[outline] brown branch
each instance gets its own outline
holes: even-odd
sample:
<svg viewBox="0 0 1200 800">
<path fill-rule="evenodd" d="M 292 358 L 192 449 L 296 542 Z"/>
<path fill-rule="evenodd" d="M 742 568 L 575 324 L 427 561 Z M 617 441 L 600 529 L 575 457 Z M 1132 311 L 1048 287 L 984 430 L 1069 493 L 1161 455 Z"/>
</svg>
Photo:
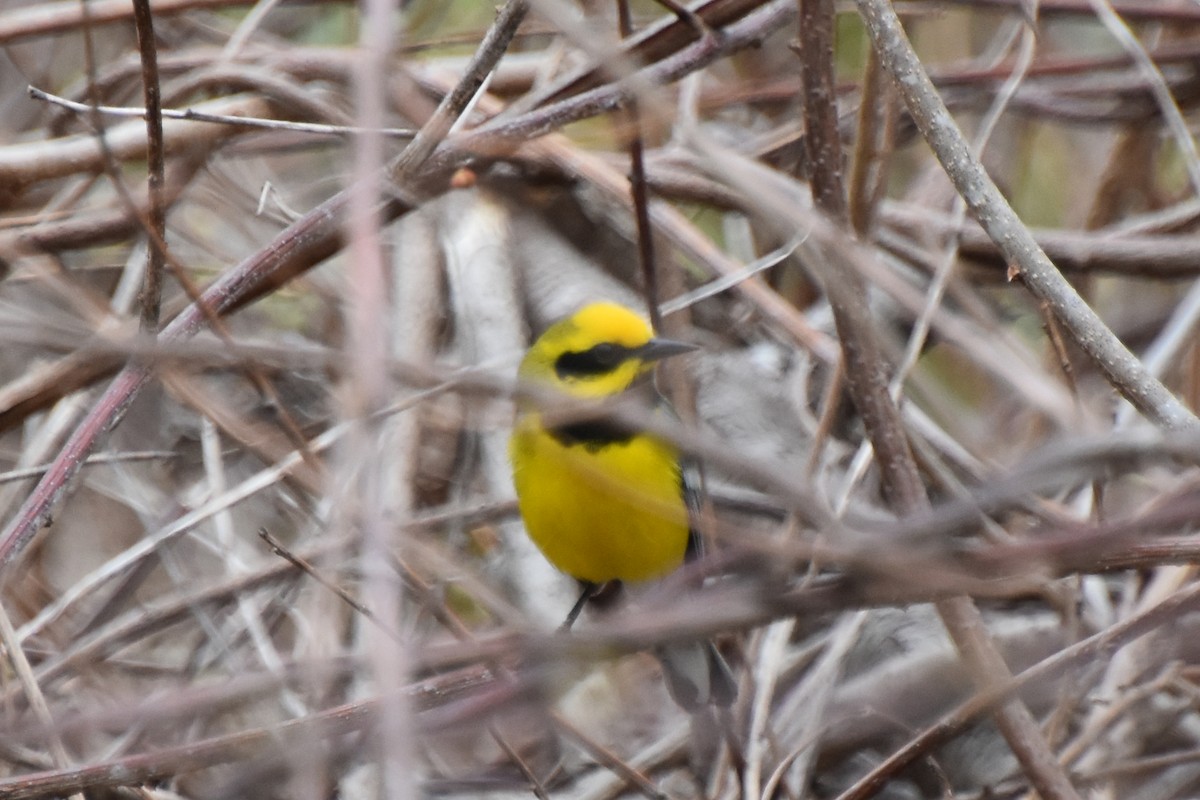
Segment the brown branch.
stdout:
<svg viewBox="0 0 1200 800">
<path fill-rule="evenodd" d="M 151 233 L 140 301 L 141 313 L 140 317 L 141 329 L 145 334 L 156 335 L 159 326 L 162 292 L 162 279 L 166 255 L 163 249 L 165 245 L 165 210 L 163 198 L 165 164 L 162 109 L 157 60 L 157 51 L 150 0 L 134 0 L 134 21 L 142 66 L 142 78 L 147 136 L 148 196 L 147 219 Z"/>
<path fill-rule="evenodd" d="M 662 317 L 659 307 L 660 296 L 654 250 L 653 229 L 650 222 L 641 117 L 638 100 L 635 96 L 628 105 L 626 113 L 632 133 L 629 143 L 630 183 L 635 216 L 640 269 L 643 280 L 643 290 L 652 327 L 657 331 L 662 331 Z M 627 40 L 633 35 L 631 14 L 628 0 L 618 0 L 618 13 L 619 31 L 623 40 Z"/>
<path fill-rule="evenodd" d="M 1162 427 L 1200 430 L 1200 421 L 1140 363 L 1056 269 L 1022 223 L 974 154 L 953 120 L 911 46 L 891 4 L 880 0 L 857 0 L 873 45 L 919 128 L 969 208 L 1034 295 L 1047 302 L 1075 343 L 1085 351 L 1114 386 L 1136 408 Z"/>
<path fill-rule="evenodd" d="M 1113 2 L 1112 6 L 1119 15 L 1128 19 L 1142 22 L 1181 23 L 1200 24 L 1200 10 L 1193 6 L 1174 5 L 1164 2 L 1146 2 L 1142 0 L 1124 0 L 1124 2 Z M 1078 16 L 1093 17 L 1096 9 L 1089 0 L 1038 0 L 1036 7 L 1039 17 L 1064 16 Z M 974 8 L 989 8 L 1004 9 L 1023 14 L 1023 0 L 949 0 L 951 4 L 968 5 Z"/>
<path fill-rule="evenodd" d="M 348 194 L 344 192 L 330 198 L 287 228 L 268 246 L 222 276 L 204 291 L 202 303 L 191 305 L 162 330 L 161 340 L 171 342 L 189 338 L 204 326 L 209 313 L 224 314 L 263 296 L 340 249 Z M 59 456 L 0 535 L 0 570 L 6 568 L 27 544 L 66 491 L 68 481 L 99 440 L 117 421 L 149 376 L 144 369 L 132 367 L 120 373 L 64 445 Z M 511 152 L 532 136 L 539 136 L 568 122 L 615 109 L 632 95 L 625 85 L 609 85 L 513 119 L 495 120 L 457 138 L 452 137 L 429 160 L 408 186 L 417 195 L 446 191 L 448 177 L 459 164 L 478 153 Z M 752 45 L 790 16 L 791 0 L 777 0 L 726 30 L 718 43 L 703 40 L 644 70 L 652 82 L 673 80 L 706 65 L 720 57 Z M 382 209 L 382 221 L 389 221 L 412 209 L 412 201 L 393 196 Z"/>
<path fill-rule="evenodd" d="M 528 0 L 508 0 L 480 44 L 462 76 L 452 90 L 444 96 L 434 113 L 388 170 L 394 180 L 403 182 L 420 167 L 443 141 L 461 115 L 482 87 L 484 82 L 506 51 L 528 11 Z"/>
<path fill-rule="evenodd" d="M 1047 680 L 1114 652 L 1122 646 L 1195 610 L 1200 601 L 1200 584 L 1194 584 L 1146 611 L 1128 618 L 1059 652 L 1003 683 L 991 686 L 977 694 L 925 729 L 840 795 L 836 800 L 865 800 L 876 795 L 892 778 L 942 744 L 948 741 L 997 704 L 1031 683 Z"/>
<path fill-rule="evenodd" d="M 86 13 L 77 0 L 60 0 L 60 2 L 47 2 L 11 10 L 0 17 L 0 44 L 6 44 L 28 38 L 73 30 L 83 24 L 86 14 L 93 24 L 117 22 L 128 19 L 135 11 L 128 0 L 97 0 L 89 2 Z M 152 7 L 153 13 L 159 16 L 178 14 L 193 9 L 214 8 L 251 5 L 250 0 L 155 0 Z"/>
<path fill-rule="evenodd" d="M 1038 244 L 1061 270 L 1087 273 L 1112 273 L 1130 276 L 1168 280 L 1186 280 L 1200 274 L 1200 244 L 1194 234 L 1123 234 L 1112 230 L 1080 231 L 1033 228 L 1030 232 Z M 912 235 L 951 234 L 955 228 L 939 215 L 886 203 L 881 214 L 881 222 Z M 1004 253 L 983 229 L 972 222 L 960 231 L 960 251 L 964 257 L 996 271 L 998 279 L 1007 268 Z"/>
<path fill-rule="evenodd" d="M 846 265 L 819 256 L 815 267 L 829 298 L 842 348 L 848 387 L 878 462 L 885 494 L 902 517 L 927 510 L 930 505 L 898 411 L 889 391 L 889 370 L 874 332 L 861 279 Z M 841 153 L 834 100 L 832 51 L 834 10 L 832 0 L 801 0 L 800 51 L 804 60 L 803 81 L 807 145 L 813 173 L 812 188 L 815 205 L 837 224 L 847 227 L 845 194 L 841 184 Z M 1035 787 L 1047 799 L 1076 800 L 1076 793 L 1048 747 L 1030 711 L 1019 701 L 1010 701 L 996 710 L 996 723 Z M 983 688 L 1012 678 L 973 601 L 966 596 L 941 599 L 934 606 L 977 683 Z"/>
<path fill-rule="evenodd" d="M 103 154 L 93 135 L 83 134 L 48 141 L 28 142 L 0 147 L 0 181 L 12 191 L 24 188 L 34 183 L 86 172 L 102 172 L 105 166 Z M 177 120 L 166 120 L 163 124 L 163 138 L 168 154 L 182 153 L 194 148 L 201 149 L 230 138 L 236 132 L 224 126 Z M 145 158 L 147 145 L 145 122 L 131 121 L 112 126 L 106 133 L 108 147 L 116 160 L 121 162 Z M 261 117 L 270 116 L 272 105 L 259 97 L 234 96 L 197 105 L 198 109 L 221 114 Z"/>
</svg>

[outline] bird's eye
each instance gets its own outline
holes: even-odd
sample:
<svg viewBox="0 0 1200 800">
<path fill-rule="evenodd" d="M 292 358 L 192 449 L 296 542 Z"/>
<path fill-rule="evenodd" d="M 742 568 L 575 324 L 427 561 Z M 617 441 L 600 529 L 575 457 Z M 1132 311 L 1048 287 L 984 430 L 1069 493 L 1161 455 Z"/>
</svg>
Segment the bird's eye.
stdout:
<svg viewBox="0 0 1200 800">
<path fill-rule="evenodd" d="M 589 353 L 596 363 L 604 365 L 610 368 L 616 368 L 626 356 L 627 350 L 610 343 L 601 343 L 590 349 Z"/>
<path fill-rule="evenodd" d="M 564 352 L 555 362 L 555 370 L 561 378 L 573 377 L 593 376 L 611 372 L 629 357 L 629 349 L 611 343 L 602 343 L 583 351 Z"/>
</svg>

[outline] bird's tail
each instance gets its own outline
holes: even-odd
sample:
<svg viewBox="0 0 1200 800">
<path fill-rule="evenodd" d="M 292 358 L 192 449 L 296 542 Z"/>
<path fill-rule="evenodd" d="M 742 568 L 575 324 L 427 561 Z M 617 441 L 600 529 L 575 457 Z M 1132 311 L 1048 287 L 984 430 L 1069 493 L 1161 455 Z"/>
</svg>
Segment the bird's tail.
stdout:
<svg viewBox="0 0 1200 800">
<path fill-rule="evenodd" d="M 664 677 L 670 695 L 679 706 L 690 713 L 700 710 L 707 706 L 728 707 L 737 697 L 737 685 L 729 666 L 711 641 L 670 644 L 657 648 L 655 654 L 662 665 Z"/>
</svg>

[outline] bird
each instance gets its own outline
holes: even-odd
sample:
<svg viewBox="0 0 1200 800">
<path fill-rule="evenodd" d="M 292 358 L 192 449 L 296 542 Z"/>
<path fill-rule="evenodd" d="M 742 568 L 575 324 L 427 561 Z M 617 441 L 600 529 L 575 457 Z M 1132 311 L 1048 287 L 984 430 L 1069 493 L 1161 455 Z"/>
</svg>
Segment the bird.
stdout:
<svg viewBox="0 0 1200 800">
<path fill-rule="evenodd" d="M 690 523 L 689 507 L 694 508 L 696 496 L 677 448 L 671 443 L 614 418 L 549 418 L 542 397 L 519 397 L 509 448 L 519 509 L 529 537 L 553 566 L 579 581 L 582 591 L 562 627 L 569 630 L 585 604 L 604 587 L 655 580 L 670 573 L 699 552 L 700 540 Z M 595 301 L 552 325 L 532 343 L 518 367 L 518 381 L 534 393 L 552 391 L 578 401 L 641 399 L 658 413 L 671 413 L 653 386 L 653 371 L 659 361 L 697 349 L 691 344 L 658 337 L 644 317 L 619 303 Z M 658 649 L 670 695 L 686 710 L 732 704 L 737 688 L 729 667 L 710 641 Z"/>
</svg>

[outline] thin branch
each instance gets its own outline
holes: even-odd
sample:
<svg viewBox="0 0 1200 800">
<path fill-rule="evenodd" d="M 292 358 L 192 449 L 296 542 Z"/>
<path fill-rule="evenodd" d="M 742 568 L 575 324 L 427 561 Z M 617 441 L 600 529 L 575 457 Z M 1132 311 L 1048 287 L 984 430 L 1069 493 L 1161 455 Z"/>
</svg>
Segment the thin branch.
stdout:
<svg viewBox="0 0 1200 800">
<path fill-rule="evenodd" d="M 204 291 L 202 303 L 191 305 L 164 328 L 160 336 L 166 343 L 189 338 L 205 325 L 208 313 L 223 314 L 256 300 L 339 250 L 348 196 L 344 191 L 322 203 L 284 230 L 272 243 L 220 277 Z M 67 489 L 67 484 L 101 437 L 113 426 L 150 376 L 144 369 L 132 367 L 120 373 L 66 442 L 53 464 L 0 535 L 0 570 L 5 570 L 29 542 Z M 539 136 L 568 122 L 614 109 L 631 96 L 629 87 L 612 84 L 563 101 L 548 109 L 539 109 L 511 120 L 496 120 L 445 142 L 408 185 L 423 191 L 439 192 L 449 188 L 445 178 L 464 160 L 481 152 L 511 151 L 532 136 Z M 672 80 L 755 43 L 793 14 L 792 0 L 776 0 L 725 30 L 718 44 L 703 40 L 645 69 L 650 81 Z M 414 208 L 411 201 L 393 195 L 383 206 L 383 221 L 389 221 Z"/>
<path fill-rule="evenodd" d="M 92 24 L 101 24 L 126 20 L 133 14 L 134 10 L 129 0 L 89 0 L 86 12 L 77 0 L 59 0 L 59 2 L 47 2 L 10 10 L 0 17 L 0 44 L 6 44 L 28 38 L 73 30 L 82 25 L 85 17 L 90 18 Z M 153 11 L 158 17 L 177 14 L 194 9 L 249 5 L 252 0 L 154 0 Z"/>
<path fill-rule="evenodd" d="M 267 544 L 271 551 L 310 577 L 360 614 L 372 622 L 378 631 L 397 642 L 401 641 L 397 633 L 386 625 L 365 605 L 357 600 L 335 582 L 324 577 L 316 567 L 303 557 L 292 552 L 280 542 L 266 528 L 259 528 L 258 536 Z"/>
<path fill-rule="evenodd" d="M 388 167 L 393 180 L 402 182 L 424 164 L 437 147 L 442 144 L 456 122 L 482 88 L 487 78 L 506 51 L 528 11 L 528 0 L 508 0 L 476 50 L 462 77 L 451 91 L 445 95 L 434 112 L 396 161 Z"/>
<path fill-rule="evenodd" d="M 1200 158 L 1194 138 L 1181 109 L 1173 96 L 1165 78 L 1150 55 L 1127 25 L 1120 17 L 1109 0 L 1090 0 L 1098 18 L 1137 65 L 1154 97 L 1174 141 L 1183 157 L 1194 195 L 1200 195 Z"/>
<path fill-rule="evenodd" d="M 1200 603 L 1200 584 L 1194 584 L 1149 609 L 1119 622 L 1096 634 L 1060 651 L 1002 684 L 994 685 L 970 698 L 921 732 L 839 796 L 836 800 L 865 800 L 876 795 L 887 782 L 935 748 L 948 741 L 997 704 L 1034 682 L 1065 674 L 1070 670 L 1115 652 L 1121 647 L 1195 610 Z"/>
<path fill-rule="evenodd" d="M 842 349 L 849 391 L 863 421 L 880 469 L 884 492 L 901 516 L 926 511 L 930 505 L 897 408 L 888 389 L 888 369 L 873 328 L 860 276 L 837 262 L 828 262 L 818 254 L 816 267 L 830 301 Z M 812 190 L 815 204 L 835 223 L 848 224 L 845 195 L 841 182 L 841 154 L 832 89 L 832 35 L 834 12 L 832 0 L 801 0 L 801 52 L 805 59 L 804 90 L 807 145 L 813 173 Z M 1077 800 L 1077 795 L 1046 743 L 1030 711 L 1016 700 L 1001 705 L 995 716 L 998 726 L 1031 781 L 1046 800 Z M 950 597 L 936 602 L 936 610 L 977 683 L 985 687 L 1011 678 L 1008 668 L 990 636 L 978 609 L 969 597 Z"/>
<path fill-rule="evenodd" d="M 872 43 L 920 130 L 971 211 L 1031 291 L 1048 304 L 1074 342 L 1084 350 L 1114 386 L 1136 408 L 1162 427 L 1200 430 L 1200 421 L 1164 386 L 1149 373 L 1051 263 L 973 154 L 912 48 L 891 4 L 883 0 L 856 0 Z"/>
<path fill-rule="evenodd" d="M 630 167 L 630 180 L 635 216 L 640 269 L 643 281 L 643 288 L 652 327 L 657 331 L 662 331 L 662 316 L 659 308 L 660 296 L 654 251 L 653 232 L 649 218 L 642 124 L 637 97 L 631 99 L 626 111 L 626 115 L 631 131 L 628 147 Z M 617 6 L 619 30 L 622 40 L 628 40 L 633 34 L 632 20 L 628 0 L 618 0 Z"/>
<path fill-rule="evenodd" d="M 236 127 L 327 135 L 350 136 L 365 132 L 361 128 L 354 126 L 301 122 L 209 113 L 191 108 L 183 109 L 160 109 L 161 118 L 226 125 Z M 30 85 L 27 92 L 32 99 L 44 101 L 79 113 L 96 111 L 107 116 L 143 119 L 149 113 L 146 108 L 104 105 L 94 108 L 45 91 Z M 407 128 L 381 128 L 378 133 L 391 138 L 411 138 L 416 135 L 416 130 Z"/>
<path fill-rule="evenodd" d="M 165 246 L 165 209 L 163 201 L 165 158 L 157 51 L 150 0 L 133 0 L 134 11 L 133 16 L 142 67 L 142 84 L 146 110 L 148 189 L 147 223 L 151 232 L 140 300 L 140 323 L 142 332 L 152 336 L 157 334 L 160 320 L 163 274 L 166 259 Z"/>
</svg>

